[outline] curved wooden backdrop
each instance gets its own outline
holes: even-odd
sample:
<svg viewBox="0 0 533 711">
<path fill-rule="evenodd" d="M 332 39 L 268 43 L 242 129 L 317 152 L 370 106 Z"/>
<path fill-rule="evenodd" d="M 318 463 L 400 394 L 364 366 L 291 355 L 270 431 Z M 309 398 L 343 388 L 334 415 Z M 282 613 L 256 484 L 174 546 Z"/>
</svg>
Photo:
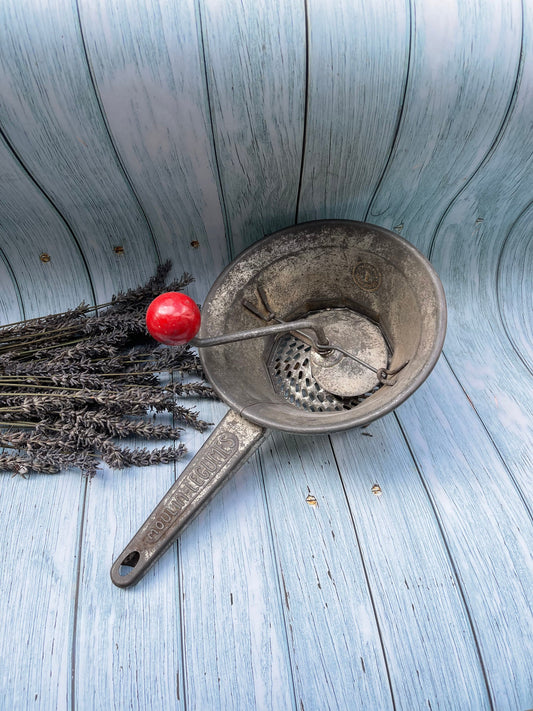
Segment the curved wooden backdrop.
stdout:
<svg viewBox="0 0 533 711">
<path fill-rule="evenodd" d="M 0 7 L 0 310 L 3 323 L 105 299 L 115 292 L 141 283 L 164 258 L 197 277 L 189 293 L 200 300 L 228 260 L 263 235 L 301 220 L 336 217 L 370 221 L 398 231 L 431 258 L 444 283 L 449 306 L 449 326 L 443 356 L 427 383 L 398 410 L 364 430 L 309 439 L 276 433 L 181 536 L 178 544 L 135 589 L 113 588 L 107 575 L 112 561 L 184 466 L 101 473 L 89 482 L 75 472 L 20 480 L 1 474 L 0 691 L 8 709 L 244 709 L 311 711 L 371 709 L 526 710 L 533 708 L 533 250 L 531 241 L 533 212 L 533 0 L 272 0 L 189 0 L 155 3 L 145 0 L 3 0 Z M 202 404 L 203 414 L 217 422 L 226 408 Z M 189 433 L 187 443 L 193 453 L 203 436 Z M 319 505 L 305 503 L 310 492 Z"/>
</svg>

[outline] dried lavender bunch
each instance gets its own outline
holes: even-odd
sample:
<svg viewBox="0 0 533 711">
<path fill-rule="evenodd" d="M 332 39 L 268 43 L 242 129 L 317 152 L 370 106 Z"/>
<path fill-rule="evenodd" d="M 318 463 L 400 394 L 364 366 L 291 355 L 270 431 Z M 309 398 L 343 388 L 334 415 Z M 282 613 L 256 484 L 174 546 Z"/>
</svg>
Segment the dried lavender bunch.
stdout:
<svg viewBox="0 0 533 711">
<path fill-rule="evenodd" d="M 152 299 L 165 291 L 181 290 L 193 280 L 188 273 L 166 285 L 171 263 L 166 261 L 146 284 L 116 295 L 109 303 L 92 307 L 83 303 L 68 311 L 0 327 L 0 449 L 0 469 L 24 476 L 31 472 L 55 473 L 65 468 L 78 467 L 86 474 L 94 475 L 101 459 L 110 467 L 118 468 L 176 462 L 186 450 L 182 444 L 149 449 L 116 446 L 113 439 L 140 438 L 145 440 L 178 441 L 185 425 L 203 432 L 208 426 L 195 409 L 181 403 L 179 398 L 214 398 L 214 392 L 205 380 L 197 354 L 188 347 L 170 348 L 159 344 L 150 337 L 145 327 L 145 311 Z M 165 412 L 173 424 L 157 424 L 147 418 Z M 198 378 L 193 382 L 182 382 L 183 376 Z"/>
<path fill-rule="evenodd" d="M 154 464 L 175 462 L 181 458 L 185 452 L 185 446 L 182 444 L 175 448 L 169 447 L 163 447 L 151 450 L 144 448 L 131 449 L 126 447 L 118 447 L 111 442 L 103 448 L 103 460 L 109 467 L 122 469 L 126 467 L 147 466 Z"/>
<path fill-rule="evenodd" d="M 78 322 L 79 318 L 85 315 L 91 311 L 91 307 L 82 302 L 79 306 L 74 309 L 58 314 L 53 314 L 28 320 L 0 326 L 1 342 L 16 341 L 21 341 L 48 332 L 53 331 L 58 328 L 63 330 Z"/>
</svg>

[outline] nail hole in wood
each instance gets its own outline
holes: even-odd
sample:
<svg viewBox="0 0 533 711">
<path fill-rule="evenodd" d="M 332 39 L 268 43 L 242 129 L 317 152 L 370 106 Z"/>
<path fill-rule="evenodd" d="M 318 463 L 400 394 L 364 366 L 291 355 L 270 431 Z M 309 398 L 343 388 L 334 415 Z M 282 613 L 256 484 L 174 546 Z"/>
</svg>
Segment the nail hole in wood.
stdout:
<svg viewBox="0 0 533 711">
<path fill-rule="evenodd" d="M 114 246 L 113 251 L 114 249 L 115 254 L 119 255 L 123 255 L 125 252 L 124 247 L 121 245 L 116 245 L 118 246 Z"/>
<path fill-rule="evenodd" d="M 43 263 L 47 263 L 51 261 L 51 258 L 49 254 L 44 252 L 40 254 L 40 259 Z"/>
<path fill-rule="evenodd" d="M 306 502 L 307 502 L 309 506 L 317 507 L 318 505 L 318 503 L 317 498 L 310 494 L 306 497 Z"/>
<path fill-rule="evenodd" d="M 200 244 L 198 240 L 192 240 L 190 244 L 192 248 L 197 249 L 199 248 Z"/>
<path fill-rule="evenodd" d="M 381 496 L 383 492 L 382 492 L 381 488 L 378 484 L 374 484 L 371 489 L 372 493 L 376 496 Z"/>
</svg>

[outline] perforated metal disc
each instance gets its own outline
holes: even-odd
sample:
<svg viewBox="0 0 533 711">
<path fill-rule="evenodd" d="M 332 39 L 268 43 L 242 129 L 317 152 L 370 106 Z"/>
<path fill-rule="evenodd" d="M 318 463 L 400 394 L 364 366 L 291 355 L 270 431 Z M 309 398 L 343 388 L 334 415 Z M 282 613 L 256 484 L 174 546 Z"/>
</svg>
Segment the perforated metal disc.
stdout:
<svg viewBox="0 0 533 711">
<path fill-rule="evenodd" d="M 312 348 L 290 333 L 278 338 L 272 350 L 268 363 L 268 367 L 274 390 L 281 395 L 290 403 L 301 409 L 311 412 L 336 412 L 349 411 L 382 387 L 378 382 L 366 392 L 356 397 L 338 397 L 327 391 L 317 382 L 313 375 L 311 365 Z"/>
<path fill-rule="evenodd" d="M 388 363 L 388 351 L 386 342 L 379 327 L 363 316 L 345 308 L 325 311 L 310 316 L 309 320 L 321 323 L 330 345 L 341 347 L 343 352 L 332 349 L 326 356 L 314 351 L 310 356 L 312 374 L 320 386 L 329 393 L 345 398 L 362 395 L 375 387 L 379 382 L 376 373 L 380 368 L 386 368 Z"/>
</svg>

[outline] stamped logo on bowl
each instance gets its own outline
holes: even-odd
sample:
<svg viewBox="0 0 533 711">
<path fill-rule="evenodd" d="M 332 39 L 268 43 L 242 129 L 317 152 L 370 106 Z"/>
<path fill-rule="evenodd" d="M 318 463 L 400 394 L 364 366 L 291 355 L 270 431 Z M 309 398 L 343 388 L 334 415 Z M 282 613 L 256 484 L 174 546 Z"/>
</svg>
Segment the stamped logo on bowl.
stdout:
<svg viewBox="0 0 533 711">
<path fill-rule="evenodd" d="M 375 291 L 380 287 L 382 280 L 382 275 L 378 268 L 368 262 L 359 261 L 354 267 L 352 274 L 354 281 L 358 287 L 366 291 Z"/>
</svg>

